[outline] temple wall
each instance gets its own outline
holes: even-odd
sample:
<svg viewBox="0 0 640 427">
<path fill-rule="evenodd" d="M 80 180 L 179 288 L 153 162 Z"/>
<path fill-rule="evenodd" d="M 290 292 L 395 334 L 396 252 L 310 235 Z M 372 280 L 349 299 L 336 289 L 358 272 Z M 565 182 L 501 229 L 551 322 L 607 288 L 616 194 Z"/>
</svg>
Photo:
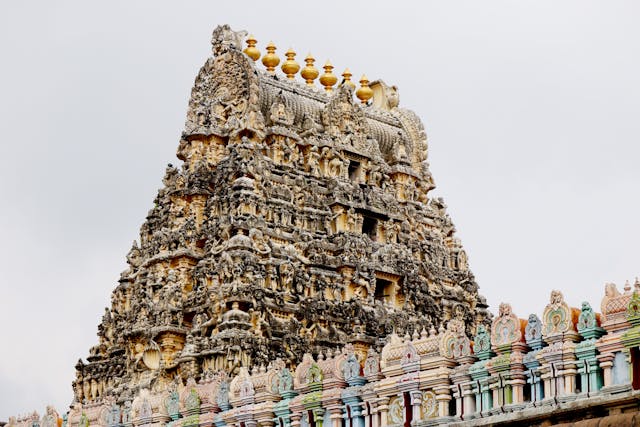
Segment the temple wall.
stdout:
<svg viewBox="0 0 640 427">
<path fill-rule="evenodd" d="M 208 371 L 200 378 L 139 390 L 124 402 L 108 398 L 82 403 L 76 402 L 62 418 L 50 407 L 42 418 L 36 413 L 8 420 L 8 427 L 124 427 L 151 426 L 186 427 L 190 426 L 243 427 L 374 427 L 448 425 L 464 426 L 515 425 L 580 425 L 579 420 L 590 420 L 591 425 L 635 425 L 639 422 L 640 382 L 632 379 L 640 377 L 640 281 L 632 287 L 628 283 L 622 293 L 609 283 L 602 304 L 602 313 L 596 313 L 586 301 L 579 310 L 568 306 L 560 292 L 554 291 L 541 317 L 532 313 L 526 320 L 516 317 L 509 304 L 502 304 L 490 325 L 480 325 L 473 342 L 466 336 L 463 321 L 453 318 L 445 328 L 407 331 L 403 337 L 391 333 L 381 352 L 370 349 L 365 355 L 350 343 L 340 351 L 316 355 L 306 354 L 298 366 L 287 366 L 283 360 L 275 360 L 268 366 L 242 367 L 237 375 L 231 376 L 222 371 Z"/>
</svg>

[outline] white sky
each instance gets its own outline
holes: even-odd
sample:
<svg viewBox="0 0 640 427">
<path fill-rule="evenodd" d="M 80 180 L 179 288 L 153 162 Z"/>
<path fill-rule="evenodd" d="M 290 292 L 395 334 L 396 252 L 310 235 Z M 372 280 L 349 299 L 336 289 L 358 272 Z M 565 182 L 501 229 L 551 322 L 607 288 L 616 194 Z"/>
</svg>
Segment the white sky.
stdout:
<svg viewBox="0 0 640 427">
<path fill-rule="evenodd" d="M 95 343 L 98 323 L 125 262 L 125 256 L 153 200 L 168 162 L 173 162 L 193 80 L 210 51 L 210 33 L 218 23 L 253 32 L 262 51 L 271 38 L 282 53 L 291 45 L 302 59 L 310 50 L 322 64 L 329 57 L 339 73 L 347 66 L 359 80 L 361 73 L 400 86 L 401 106 L 415 110 L 424 121 L 429 137 L 429 156 L 438 194 L 444 197 L 482 291 L 494 311 L 501 301 L 511 302 L 519 317 L 542 312 L 552 289 L 561 289 L 569 303 L 577 307 L 584 299 L 599 307 L 605 281 L 614 281 L 620 286 L 640 273 L 639 137 L 640 131 L 640 3 L 631 1 L 471 1 L 319 2 L 196 1 L 164 3 L 157 1 L 64 2 L 6 1 L 0 11 L 0 188 L 2 197 L 0 229 L 0 420 L 54 403 L 62 413 L 71 401 L 75 362 Z"/>
</svg>

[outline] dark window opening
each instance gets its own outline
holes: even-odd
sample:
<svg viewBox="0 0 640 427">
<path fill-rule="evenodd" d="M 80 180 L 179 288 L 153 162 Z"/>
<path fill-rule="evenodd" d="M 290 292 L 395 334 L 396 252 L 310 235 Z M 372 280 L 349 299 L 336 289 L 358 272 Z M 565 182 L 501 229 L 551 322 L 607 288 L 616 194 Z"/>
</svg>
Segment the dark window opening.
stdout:
<svg viewBox="0 0 640 427">
<path fill-rule="evenodd" d="M 316 423 L 315 418 L 313 411 L 309 410 L 308 413 L 309 427 L 316 427 Z"/>
<path fill-rule="evenodd" d="M 575 376 L 575 393 L 581 393 L 582 391 L 582 376 L 579 374 Z M 583 391 L 588 391 L 586 388 L 587 385 L 585 384 L 585 390 Z"/>
<path fill-rule="evenodd" d="M 404 392 L 403 395 L 404 399 L 405 417 L 404 423 L 404 427 L 411 427 L 412 415 L 412 408 L 410 396 L 408 392 Z"/>
<path fill-rule="evenodd" d="M 632 370 L 632 389 L 636 390 L 640 389 L 640 349 L 637 347 L 632 347 L 630 351 Z"/>
<path fill-rule="evenodd" d="M 364 216 L 363 219 L 362 229 L 362 233 L 368 235 L 372 240 L 376 240 L 377 232 L 377 219 L 370 217 Z"/>
<path fill-rule="evenodd" d="M 526 402 L 530 402 L 532 399 L 531 393 L 531 389 L 533 386 L 527 383 L 523 388 L 523 400 Z"/>
<path fill-rule="evenodd" d="M 352 181 L 357 181 L 359 180 L 360 170 L 360 163 L 356 161 L 351 160 L 349 163 L 348 169 L 349 179 Z"/>
<path fill-rule="evenodd" d="M 384 279 L 376 278 L 376 284 L 374 296 L 374 300 L 384 301 L 390 296 L 389 292 L 392 284 L 393 283 L 389 281 Z"/>
</svg>

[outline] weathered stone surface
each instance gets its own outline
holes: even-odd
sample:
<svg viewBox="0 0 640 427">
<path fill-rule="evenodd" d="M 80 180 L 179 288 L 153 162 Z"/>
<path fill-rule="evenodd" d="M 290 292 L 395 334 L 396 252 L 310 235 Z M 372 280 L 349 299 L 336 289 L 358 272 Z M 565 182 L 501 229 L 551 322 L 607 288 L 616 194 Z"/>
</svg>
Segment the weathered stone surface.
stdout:
<svg viewBox="0 0 640 427">
<path fill-rule="evenodd" d="M 306 352 L 318 355 L 352 343 L 363 358 L 370 347 L 380 352 L 390 332 L 408 333 L 442 327 L 449 318 L 460 322 L 450 342 L 475 334 L 475 325 L 486 317 L 486 304 L 477 287 L 443 200 L 427 195 L 434 185 L 427 162 L 427 142 L 423 126 L 415 114 L 398 107 L 397 89 L 376 81 L 373 107 L 354 102 L 352 86 L 340 85 L 329 94 L 261 70 L 240 50 L 241 35 L 222 25 L 213 32 L 213 54 L 199 72 L 192 91 L 185 127 L 177 152 L 182 167 L 167 166 L 163 184 L 127 258 L 128 263 L 99 326 L 99 343 L 91 349 L 86 363 L 79 360 L 74 388 L 76 402 L 90 402 L 109 396 L 123 402 L 143 388 L 163 389 L 177 378 L 203 378 L 218 370 L 237 375 L 241 368 L 265 365 L 278 358 L 296 366 Z"/>
</svg>

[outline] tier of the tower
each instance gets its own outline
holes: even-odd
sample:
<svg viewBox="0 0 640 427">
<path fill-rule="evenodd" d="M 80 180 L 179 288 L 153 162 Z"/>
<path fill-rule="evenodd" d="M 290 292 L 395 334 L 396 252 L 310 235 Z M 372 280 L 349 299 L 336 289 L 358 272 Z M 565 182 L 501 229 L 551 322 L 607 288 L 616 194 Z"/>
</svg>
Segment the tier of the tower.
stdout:
<svg viewBox="0 0 640 427">
<path fill-rule="evenodd" d="M 92 348 L 86 363 L 79 361 L 74 389 L 77 401 L 91 401 L 109 395 L 121 400 L 142 387 L 162 387 L 177 377 L 198 377 L 209 371 L 235 372 L 241 367 L 267 365 L 278 357 L 296 365 L 305 353 L 323 354 L 351 342 L 363 357 L 371 346 L 380 350 L 388 333 L 437 328 L 453 317 L 464 322 L 469 337 L 486 315 L 486 305 L 467 266 L 467 260 L 442 200 L 427 195 L 434 185 L 426 159 L 426 135 L 419 119 L 412 112 L 398 108 L 397 90 L 378 80 L 357 94 L 363 103 L 354 99 L 354 86 L 348 81 L 328 91 L 320 91 L 306 82 L 292 81 L 294 66 L 289 64 L 286 77 L 274 74 L 272 58 L 264 61 L 268 71 L 259 70 L 253 50 L 243 53 L 239 34 L 221 26 L 213 33 L 213 53 L 195 79 L 185 129 L 177 154 L 183 166 L 168 165 L 161 190 L 127 258 L 129 266 L 122 276 L 99 328 L 99 345 Z"/>
</svg>

